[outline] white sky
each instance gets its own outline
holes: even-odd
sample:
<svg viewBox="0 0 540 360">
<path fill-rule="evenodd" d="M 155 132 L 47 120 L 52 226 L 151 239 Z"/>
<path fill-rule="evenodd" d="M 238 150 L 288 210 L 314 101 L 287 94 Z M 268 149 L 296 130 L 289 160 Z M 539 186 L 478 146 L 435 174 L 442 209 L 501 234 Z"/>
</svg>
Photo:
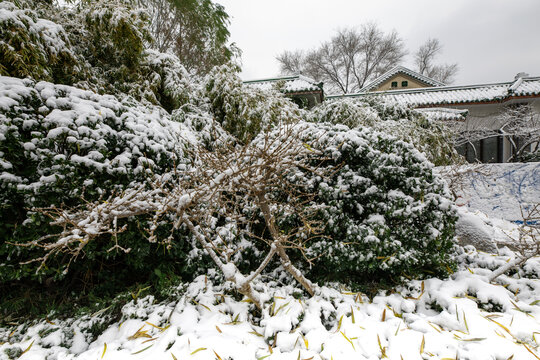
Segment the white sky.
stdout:
<svg viewBox="0 0 540 360">
<path fill-rule="evenodd" d="M 231 19 L 231 40 L 237 44 L 243 52 L 242 59 L 243 69 L 242 76 L 244 80 L 271 77 L 280 73 L 275 56 L 284 50 L 309 49 L 328 39 L 340 28 L 359 25 L 373 20 L 385 31 L 396 30 L 404 40 L 409 53 L 403 64 L 415 70 L 412 64 L 412 53 L 430 37 L 438 38 L 444 46 L 443 51 L 436 62 L 458 63 L 460 68 L 454 84 L 470 84 L 509 81 L 519 72 L 526 72 L 533 76 L 540 76 L 540 0 L 214 0 L 224 6 Z"/>
</svg>

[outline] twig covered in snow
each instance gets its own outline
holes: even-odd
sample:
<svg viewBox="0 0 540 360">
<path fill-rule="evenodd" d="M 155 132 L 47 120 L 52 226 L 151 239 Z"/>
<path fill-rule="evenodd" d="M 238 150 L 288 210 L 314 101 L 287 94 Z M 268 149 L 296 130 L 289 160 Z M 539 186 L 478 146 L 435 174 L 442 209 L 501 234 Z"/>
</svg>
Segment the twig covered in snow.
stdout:
<svg viewBox="0 0 540 360">
<path fill-rule="evenodd" d="M 126 225 L 118 225 L 118 220 L 144 215 L 153 216 L 147 229 L 149 242 L 160 241 L 169 246 L 175 239 L 175 231 L 182 226 L 186 227 L 222 272 L 227 280 L 232 282 L 240 293 L 248 297 L 257 307 L 261 307 L 258 295 L 250 285 L 277 254 L 284 268 L 311 294 L 315 294 L 315 287 L 294 265 L 287 254 L 287 248 L 303 249 L 306 242 L 320 233 L 322 225 L 313 219 L 317 208 L 304 206 L 315 196 L 307 190 L 309 186 L 298 180 L 298 173 L 305 171 L 318 172 L 317 167 L 312 165 L 318 153 L 300 140 L 301 126 L 284 125 L 271 133 L 264 133 L 247 145 L 226 145 L 211 152 L 201 147 L 192 152 L 193 165 L 171 173 L 155 177 L 144 184 L 103 201 L 88 203 L 82 208 L 70 209 L 48 208 L 36 209 L 52 218 L 52 224 L 63 228 L 56 236 L 48 236 L 23 245 L 42 247 L 46 255 L 37 259 L 43 266 L 50 257 L 61 252 L 69 254 L 72 261 L 82 253 L 86 245 L 99 236 L 110 235 L 115 244 L 111 248 L 129 251 L 118 244 L 117 235 L 126 229 Z M 269 248 L 256 269 L 246 276 L 241 273 L 236 264 L 245 248 L 254 245 L 253 240 L 264 242 Z M 165 223 L 171 234 L 165 239 L 157 239 L 158 231 Z M 292 217 L 296 227 L 280 229 L 280 221 Z"/>
<path fill-rule="evenodd" d="M 511 240 L 505 244 L 511 249 L 515 250 L 516 256 L 505 265 L 493 272 L 489 277 L 489 281 L 492 281 L 509 270 L 524 263 L 531 258 L 540 255 L 540 203 L 536 204 L 526 212 L 522 209 L 523 224 L 519 228 L 519 234 L 517 238 L 512 237 L 508 235 Z"/>
</svg>

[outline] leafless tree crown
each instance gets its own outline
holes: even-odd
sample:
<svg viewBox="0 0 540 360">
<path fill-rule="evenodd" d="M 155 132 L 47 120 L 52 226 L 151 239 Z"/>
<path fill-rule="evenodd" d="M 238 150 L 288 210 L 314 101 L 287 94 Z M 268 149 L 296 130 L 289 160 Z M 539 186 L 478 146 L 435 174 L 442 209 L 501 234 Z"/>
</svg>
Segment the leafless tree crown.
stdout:
<svg viewBox="0 0 540 360">
<path fill-rule="evenodd" d="M 385 34 L 375 23 L 368 23 L 359 29 L 349 28 L 339 30 L 336 35 L 328 41 L 324 42 L 317 48 L 306 52 L 300 51 L 286 51 L 277 56 L 282 72 L 287 74 L 296 73 L 302 73 L 319 81 L 325 82 L 329 92 L 348 93 L 359 91 L 367 82 L 374 79 L 400 62 L 406 54 L 403 41 L 395 30 Z"/>
<path fill-rule="evenodd" d="M 438 39 L 430 38 L 417 51 L 413 57 L 419 73 L 426 76 L 447 84 L 452 83 L 458 70 L 458 64 L 435 64 L 434 61 L 437 56 L 441 53 L 443 48 Z"/>
</svg>

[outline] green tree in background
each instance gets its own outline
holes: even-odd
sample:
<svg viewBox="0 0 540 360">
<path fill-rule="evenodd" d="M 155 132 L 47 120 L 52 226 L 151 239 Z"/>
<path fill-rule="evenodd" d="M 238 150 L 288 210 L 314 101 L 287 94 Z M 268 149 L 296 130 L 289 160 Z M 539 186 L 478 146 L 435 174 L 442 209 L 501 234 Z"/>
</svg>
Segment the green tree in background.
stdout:
<svg viewBox="0 0 540 360">
<path fill-rule="evenodd" d="M 222 5 L 216 4 L 209 0 L 136 0 L 138 4 L 149 12 L 151 21 L 150 30 L 154 41 L 150 46 L 161 52 L 168 52 L 177 56 L 185 67 L 190 73 L 207 74 L 214 66 L 226 63 L 234 59 L 240 52 L 236 45 L 228 43 L 230 34 L 227 28 L 229 24 L 229 16 Z"/>
</svg>

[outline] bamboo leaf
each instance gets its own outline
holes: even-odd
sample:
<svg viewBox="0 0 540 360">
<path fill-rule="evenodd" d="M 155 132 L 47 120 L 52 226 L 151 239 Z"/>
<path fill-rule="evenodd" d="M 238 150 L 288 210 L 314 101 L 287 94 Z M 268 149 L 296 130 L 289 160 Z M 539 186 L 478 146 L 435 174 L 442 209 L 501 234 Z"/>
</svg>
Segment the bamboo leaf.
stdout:
<svg viewBox="0 0 540 360">
<path fill-rule="evenodd" d="M 218 332 L 221 333 L 222 333 L 222 331 L 217 325 L 215 326 Z"/>
</svg>

